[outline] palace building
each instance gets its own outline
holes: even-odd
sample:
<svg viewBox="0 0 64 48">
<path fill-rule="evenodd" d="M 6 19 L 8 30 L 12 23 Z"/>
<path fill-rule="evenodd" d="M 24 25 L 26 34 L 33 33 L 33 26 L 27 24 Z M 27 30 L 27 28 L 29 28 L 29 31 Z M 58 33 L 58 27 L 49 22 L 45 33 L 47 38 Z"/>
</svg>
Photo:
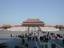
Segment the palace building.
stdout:
<svg viewBox="0 0 64 48">
<path fill-rule="evenodd" d="M 59 29 L 54 27 L 55 26 L 51 26 L 44 24 L 46 23 L 38 19 L 28 19 L 24 21 L 19 25 L 10 26 L 12 27 L 5 29 L 5 30 L 10 31 L 5 33 L 7 34 L 11 34 L 18 35 L 16 34 L 20 35 L 19 34 L 29 33 L 33 33 L 37 32 L 37 33 L 45 31 L 43 32 L 49 32 L 58 33 Z M 4 30 L 2 33 L 5 32 Z M 1 32 L 0 31 L 0 33 L 1 33 Z M 60 32 L 59 31 L 59 33 L 60 33 Z"/>
<path fill-rule="evenodd" d="M 31 28 L 35 29 L 33 28 L 37 29 L 40 28 L 40 30 L 45 31 L 58 31 L 58 29 L 52 26 L 49 26 L 45 24 L 46 23 L 38 19 L 28 19 L 24 21 L 19 25 L 12 26 L 12 27 L 7 30 L 16 31 L 24 31 L 29 30 L 29 27 L 31 31 Z M 28 28 L 28 29 L 27 30 L 27 28 Z"/>
</svg>

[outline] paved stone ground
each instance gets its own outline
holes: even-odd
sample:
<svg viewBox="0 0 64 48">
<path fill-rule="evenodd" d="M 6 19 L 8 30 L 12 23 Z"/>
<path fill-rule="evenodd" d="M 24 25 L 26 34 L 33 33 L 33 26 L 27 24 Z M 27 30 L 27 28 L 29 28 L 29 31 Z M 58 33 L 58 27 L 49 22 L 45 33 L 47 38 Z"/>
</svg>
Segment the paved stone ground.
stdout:
<svg viewBox="0 0 64 48">
<path fill-rule="evenodd" d="M 8 34 L 4 35 L 3 32 L 1 32 L 0 38 L 1 36 L 0 41 L 1 44 L 3 42 L 4 44 L 5 42 L 8 47 L 9 48 L 15 48 L 15 46 L 21 46 L 21 41 L 23 40 L 17 37 L 10 37 L 10 33 L 7 37 L 6 35 Z M 36 47 L 39 48 L 43 48 L 41 46 L 43 45 L 44 48 L 46 44 L 48 45 L 48 48 L 51 48 L 51 43 L 53 43 L 53 42 L 59 46 L 61 47 L 59 48 L 64 48 L 64 45 L 63 45 L 61 40 L 52 40 L 48 42 L 49 43 L 41 42 L 39 41 L 41 40 L 36 41 L 34 40 L 30 40 L 29 43 L 26 38 L 25 40 L 27 44 L 28 42 L 28 47 L 28 48 L 32 48 Z M 4 36 L 5 37 L 2 37 L 2 33 Z M 41 34 L 40 33 L 40 35 L 41 35 Z"/>
</svg>

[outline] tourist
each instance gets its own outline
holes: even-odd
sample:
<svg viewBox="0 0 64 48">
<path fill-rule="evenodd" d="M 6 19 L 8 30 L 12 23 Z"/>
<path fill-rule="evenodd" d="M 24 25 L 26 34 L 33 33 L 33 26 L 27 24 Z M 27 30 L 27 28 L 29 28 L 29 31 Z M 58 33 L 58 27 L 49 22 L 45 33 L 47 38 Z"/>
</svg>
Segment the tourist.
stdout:
<svg viewBox="0 0 64 48">
<path fill-rule="evenodd" d="M 12 34 L 9 35 L 12 37 Z"/>
<path fill-rule="evenodd" d="M 40 39 L 40 41 L 43 41 L 44 39 L 45 38 L 41 36 Z"/>
<path fill-rule="evenodd" d="M 63 45 L 64 43 L 64 37 L 62 41 L 63 41 Z"/>
<path fill-rule="evenodd" d="M 15 46 L 15 48 L 19 48 L 19 46 Z"/>
<path fill-rule="evenodd" d="M 28 37 L 28 41 L 30 41 L 32 37 Z"/>
<path fill-rule="evenodd" d="M 48 42 L 49 39 L 46 37 L 45 40 L 45 42 Z"/>
<path fill-rule="evenodd" d="M 28 48 L 28 44 L 26 42 L 25 46 Z"/>
<path fill-rule="evenodd" d="M 26 43 L 25 42 L 24 37 L 22 40 L 22 44 Z"/>
<path fill-rule="evenodd" d="M 51 48 L 56 48 L 56 44 L 52 43 L 51 46 Z"/>
<path fill-rule="evenodd" d="M 48 46 L 49 45 L 45 44 L 45 48 L 48 48 Z"/>
</svg>

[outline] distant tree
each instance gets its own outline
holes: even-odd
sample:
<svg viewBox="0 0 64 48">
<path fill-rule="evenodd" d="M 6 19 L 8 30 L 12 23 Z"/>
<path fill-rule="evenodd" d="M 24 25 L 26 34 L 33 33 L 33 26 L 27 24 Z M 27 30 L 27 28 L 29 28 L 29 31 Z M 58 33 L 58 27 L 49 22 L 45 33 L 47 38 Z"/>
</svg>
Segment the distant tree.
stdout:
<svg viewBox="0 0 64 48">
<path fill-rule="evenodd" d="M 0 28 L 5 29 L 11 28 L 11 25 L 4 25 Z"/>
<path fill-rule="evenodd" d="M 64 29 L 64 26 L 62 25 L 56 25 L 55 28 L 58 28 L 60 30 Z"/>
</svg>

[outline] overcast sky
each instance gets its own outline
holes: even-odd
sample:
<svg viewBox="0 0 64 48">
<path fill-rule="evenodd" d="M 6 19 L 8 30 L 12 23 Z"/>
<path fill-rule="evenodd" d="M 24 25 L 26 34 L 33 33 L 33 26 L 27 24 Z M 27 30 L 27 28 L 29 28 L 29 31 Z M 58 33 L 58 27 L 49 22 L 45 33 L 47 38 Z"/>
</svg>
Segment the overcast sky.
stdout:
<svg viewBox="0 0 64 48">
<path fill-rule="evenodd" d="M 54 24 L 52 25 L 57 24 L 64 24 L 64 0 L 0 0 L 0 24 L 19 24 L 23 21 L 29 18 L 38 18 L 43 21 L 47 24 Z"/>
</svg>

